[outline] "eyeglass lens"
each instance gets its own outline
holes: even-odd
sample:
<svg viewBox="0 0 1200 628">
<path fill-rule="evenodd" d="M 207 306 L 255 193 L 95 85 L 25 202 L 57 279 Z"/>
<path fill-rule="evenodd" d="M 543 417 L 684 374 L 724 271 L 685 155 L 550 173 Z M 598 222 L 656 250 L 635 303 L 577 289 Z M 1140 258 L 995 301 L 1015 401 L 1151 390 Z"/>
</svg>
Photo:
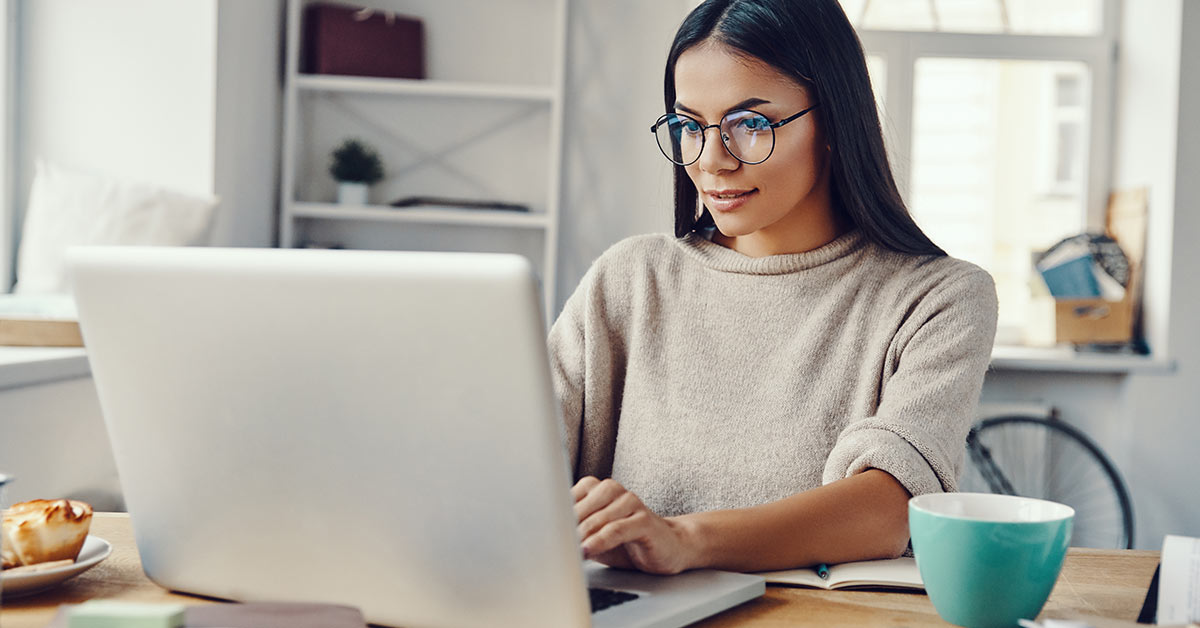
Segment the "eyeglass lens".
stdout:
<svg viewBox="0 0 1200 628">
<path fill-rule="evenodd" d="M 718 125 L 722 141 L 731 154 L 740 161 L 749 164 L 761 163 L 769 157 L 773 149 L 774 131 L 769 120 L 763 115 L 750 111 L 735 111 L 726 115 Z M 689 165 L 699 158 L 705 142 L 705 129 L 699 122 L 685 115 L 672 113 L 660 117 L 656 129 L 656 137 L 661 150 L 668 159 L 679 165 Z"/>
</svg>

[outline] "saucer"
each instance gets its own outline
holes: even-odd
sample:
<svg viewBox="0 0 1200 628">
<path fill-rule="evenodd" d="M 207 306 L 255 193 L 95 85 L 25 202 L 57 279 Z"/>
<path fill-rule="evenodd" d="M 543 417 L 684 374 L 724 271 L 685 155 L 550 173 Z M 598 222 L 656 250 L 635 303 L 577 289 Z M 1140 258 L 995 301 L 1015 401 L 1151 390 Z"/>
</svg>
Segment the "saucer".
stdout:
<svg viewBox="0 0 1200 628">
<path fill-rule="evenodd" d="M 100 537 L 89 535 L 86 539 L 74 564 L 54 568 L 43 571 L 12 574 L 3 571 L 0 595 L 5 599 L 15 598 L 34 594 L 53 587 L 97 565 L 111 554 L 112 548 L 108 542 Z"/>
</svg>

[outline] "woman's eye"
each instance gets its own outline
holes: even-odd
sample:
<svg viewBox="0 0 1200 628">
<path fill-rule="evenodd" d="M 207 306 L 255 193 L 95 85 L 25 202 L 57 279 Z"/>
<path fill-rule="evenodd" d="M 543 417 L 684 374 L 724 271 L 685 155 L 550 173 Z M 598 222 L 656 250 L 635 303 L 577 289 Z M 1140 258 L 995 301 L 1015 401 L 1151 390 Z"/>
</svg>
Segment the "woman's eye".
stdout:
<svg viewBox="0 0 1200 628">
<path fill-rule="evenodd" d="M 770 124 L 765 118 L 759 117 L 752 117 L 743 119 L 738 123 L 743 128 L 750 131 L 764 131 L 769 128 Z"/>
<path fill-rule="evenodd" d="M 693 121 L 688 120 L 683 122 L 682 127 L 684 131 L 690 134 L 695 134 L 700 132 L 700 125 Z"/>
</svg>

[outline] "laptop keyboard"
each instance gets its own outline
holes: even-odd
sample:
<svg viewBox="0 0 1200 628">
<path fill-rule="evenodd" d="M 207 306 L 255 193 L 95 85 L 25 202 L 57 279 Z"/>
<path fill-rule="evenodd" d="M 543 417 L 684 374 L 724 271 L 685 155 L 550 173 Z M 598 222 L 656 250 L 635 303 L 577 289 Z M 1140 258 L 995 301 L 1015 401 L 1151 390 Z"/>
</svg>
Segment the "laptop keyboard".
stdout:
<svg viewBox="0 0 1200 628">
<path fill-rule="evenodd" d="M 600 588 L 590 587 L 589 592 L 592 613 L 638 598 L 638 595 L 630 592 Z"/>
</svg>

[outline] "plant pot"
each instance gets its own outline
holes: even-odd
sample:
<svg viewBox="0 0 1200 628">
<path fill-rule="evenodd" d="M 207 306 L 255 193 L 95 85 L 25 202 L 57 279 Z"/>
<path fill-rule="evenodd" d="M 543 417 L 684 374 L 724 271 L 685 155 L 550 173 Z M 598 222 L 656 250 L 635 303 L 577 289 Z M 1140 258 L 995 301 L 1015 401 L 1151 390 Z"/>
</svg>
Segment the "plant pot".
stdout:
<svg viewBox="0 0 1200 628">
<path fill-rule="evenodd" d="M 339 204 L 356 205 L 368 205 L 368 197 L 369 185 L 361 182 L 339 182 L 337 198 Z"/>
</svg>

